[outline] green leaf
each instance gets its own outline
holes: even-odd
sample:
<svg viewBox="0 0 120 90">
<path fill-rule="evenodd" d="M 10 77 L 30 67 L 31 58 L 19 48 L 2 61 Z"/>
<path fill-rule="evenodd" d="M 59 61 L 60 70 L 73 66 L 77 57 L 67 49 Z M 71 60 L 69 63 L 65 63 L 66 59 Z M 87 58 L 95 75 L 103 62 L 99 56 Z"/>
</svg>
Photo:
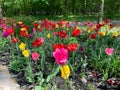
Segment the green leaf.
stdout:
<svg viewBox="0 0 120 90">
<path fill-rule="evenodd" d="M 41 66 L 42 72 L 45 68 L 44 69 L 45 61 L 45 51 L 43 47 L 41 47 L 39 48 L 39 52 L 41 55 Z"/>
<path fill-rule="evenodd" d="M 65 44 L 72 43 L 78 43 L 76 38 L 74 37 L 70 37 L 67 39 L 63 39 L 63 43 Z"/>
<path fill-rule="evenodd" d="M 32 71 L 32 69 L 30 65 L 29 64 L 26 68 L 25 75 L 26 79 L 30 82 L 34 82 L 34 77 Z"/>
<path fill-rule="evenodd" d="M 74 76 L 74 74 L 75 74 L 73 66 L 68 62 L 68 66 L 69 65 L 71 70 Z"/>
<path fill-rule="evenodd" d="M 54 77 L 58 74 L 59 70 L 59 66 L 56 66 L 47 78 L 47 82 L 48 82 Z"/>
<path fill-rule="evenodd" d="M 104 81 L 108 79 L 108 72 L 105 72 L 102 79 Z"/>
<path fill-rule="evenodd" d="M 42 86 L 35 86 L 35 90 L 43 90 Z"/>
</svg>

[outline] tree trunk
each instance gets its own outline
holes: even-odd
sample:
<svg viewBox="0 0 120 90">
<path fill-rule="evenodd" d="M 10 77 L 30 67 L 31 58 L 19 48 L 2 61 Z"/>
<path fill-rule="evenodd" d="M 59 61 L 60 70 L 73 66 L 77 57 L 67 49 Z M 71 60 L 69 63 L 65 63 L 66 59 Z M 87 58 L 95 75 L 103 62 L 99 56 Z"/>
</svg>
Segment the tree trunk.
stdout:
<svg viewBox="0 0 120 90">
<path fill-rule="evenodd" d="M 84 8 L 83 12 L 84 10 L 84 15 L 88 14 L 87 13 L 87 7 L 86 6 L 87 2 L 88 1 L 84 0 Z"/>
<path fill-rule="evenodd" d="M 75 11 L 75 1 L 72 1 L 72 12 L 74 15 Z"/>
<path fill-rule="evenodd" d="M 68 7 L 67 2 L 68 4 L 67 0 L 64 0 L 64 14 L 67 14 L 68 12 Z"/>
<path fill-rule="evenodd" d="M 0 4 L 0 19 L 2 19 L 3 18 L 2 14 L 2 10 L 1 1 Z"/>
<path fill-rule="evenodd" d="M 98 18 L 98 23 L 102 22 L 103 20 L 104 8 L 104 0 L 101 0 L 100 10 Z"/>
</svg>

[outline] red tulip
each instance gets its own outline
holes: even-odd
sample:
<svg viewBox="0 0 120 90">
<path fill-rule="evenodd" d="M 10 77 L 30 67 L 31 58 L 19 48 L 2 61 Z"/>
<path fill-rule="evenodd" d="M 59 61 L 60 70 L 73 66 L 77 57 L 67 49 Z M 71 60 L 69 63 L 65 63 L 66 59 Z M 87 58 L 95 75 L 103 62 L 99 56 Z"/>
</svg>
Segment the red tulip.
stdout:
<svg viewBox="0 0 120 90">
<path fill-rule="evenodd" d="M 21 37 L 25 37 L 28 36 L 28 32 L 25 30 L 21 31 L 20 32 Z"/>
<path fill-rule="evenodd" d="M 89 36 L 91 39 L 95 39 L 96 38 L 96 34 L 92 34 Z"/>
<path fill-rule="evenodd" d="M 108 23 L 110 22 L 110 19 L 107 19 L 103 22 Z"/>
<path fill-rule="evenodd" d="M 13 37 L 12 40 L 13 43 L 17 43 L 18 42 L 18 38 Z"/>
<path fill-rule="evenodd" d="M 111 24 L 109 26 L 111 30 L 113 28 L 113 24 Z"/>
<path fill-rule="evenodd" d="M 72 52 L 77 50 L 78 48 L 78 44 L 76 43 L 72 43 L 67 45 L 68 50 Z"/>
<path fill-rule="evenodd" d="M 57 49 L 61 48 L 65 48 L 65 44 L 64 46 L 61 42 L 60 44 L 55 44 L 53 45 L 54 51 Z"/>
<path fill-rule="evenodd" d="M 43 22 L 44 27 L 47 29 L 49 28 L 49 20 L 47 19 L 46 18 Z"/>
<path fill-rule="evenodd" d="M 36 38 L 32 43 L 32 44 L 34 47 L 38 47 L 41 46 L 44 41 L 44 38 L 40 37 L 42 38 Z"/>
<path fill-rule="evenodd" d="M 59 26 L 62 26 L 63 24 L 63 20 L 60 20 L 58 23 Z"/>
<path fill-rule="evenodd" d="M 14 28 L 10 27 L 8 27 L 7 29 L 6 27 L 6 32 L 10 35 L 12 35 L 14 32 Z"/>
<path fill-rule="evenodd" d="M 50 22 L 51 29 L 54 29 L 55 27 L 55 23 L 54 22 Z"/>
<path fill-rule="evenodd" d="M 35 27 L 38 27 L 39 24 L 36 22 L 32 25 Z"/>
<path fill-rule="evenodd" d="M 72 32 L 72 36 L 74 36 L 75 37 L 80 35 L 80 30 L 78 29 L 73 29 Z"/>
<path fill-rule="evenodd" d="M 62 31 L 62 29 L 59 33 L 59 37 L 61 38 L 65 38 L 67 34 L 66 35 L 66 31 Z"/>
<path fill-rule="evenodd" d="M 97 30 L 100 29 L 101 25 L 99 24 L 97 24 L 96 27 Z"/>
</svg>

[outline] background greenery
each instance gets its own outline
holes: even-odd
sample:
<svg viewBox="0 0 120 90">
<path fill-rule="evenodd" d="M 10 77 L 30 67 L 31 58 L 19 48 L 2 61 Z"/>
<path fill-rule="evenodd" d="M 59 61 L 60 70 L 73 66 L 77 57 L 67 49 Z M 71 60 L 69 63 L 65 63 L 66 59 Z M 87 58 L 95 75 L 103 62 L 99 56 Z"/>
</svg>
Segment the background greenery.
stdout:
<svg viewBox="0 0 120 90">
<path fill-rule="evenodd" d="M 51 16 L 56 15 L 65 15 L 63 16 L 68 15 L 98 15 L 100 10 L 100 8 L 101 0 L 1 0 L 1 4 L 3 11 L 3 15 L 6 16 L 24 15 L 35 15 L 33 16 L 38 15 L 36 16 L 43 15 L 47 15 Z M 105 0 L 104 3 L 104 17 L 107 18 L 119 17 L 120 11 L 120 4 L 119 0 Z"/>
</svg>

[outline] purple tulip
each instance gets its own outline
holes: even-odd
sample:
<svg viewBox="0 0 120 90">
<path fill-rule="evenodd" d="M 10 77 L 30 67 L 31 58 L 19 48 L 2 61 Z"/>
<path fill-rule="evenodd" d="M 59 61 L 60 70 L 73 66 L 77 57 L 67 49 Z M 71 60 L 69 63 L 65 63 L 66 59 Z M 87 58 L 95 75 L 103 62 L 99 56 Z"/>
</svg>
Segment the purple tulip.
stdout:
<svg viewBox="0 0 120 90">
<path fill-rule="evenodd" d="M 3 37 L 7 38 L 9 35 L 6 31 L 3 31 L 2 34 Z"/>
</svg>

